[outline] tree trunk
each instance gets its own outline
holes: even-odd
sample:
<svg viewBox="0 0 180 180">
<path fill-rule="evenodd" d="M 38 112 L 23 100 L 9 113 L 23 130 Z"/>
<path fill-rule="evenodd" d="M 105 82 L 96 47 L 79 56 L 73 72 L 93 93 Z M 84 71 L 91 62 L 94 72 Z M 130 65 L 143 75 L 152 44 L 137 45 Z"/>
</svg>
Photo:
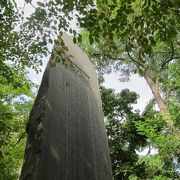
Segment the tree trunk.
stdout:
<svg viewBox="0 0 180 180">
<path fill-rule="evenodd" d="M 160 110 L 160 112 L 165 121 L 170 129 L 173 130 L 174 128 L 174 124 L 169 111 L 168 108 L 167 104 L 165 103 L 163 98 L 162 97 L 160 93 L 159 84 L 159 80 L 156 81 L 158 82 L 154 82 L 151 77 L 150 75 L 150 71 L 148 70 L 147 70 L 144 77 L 152 92 Z"/>
</svg>

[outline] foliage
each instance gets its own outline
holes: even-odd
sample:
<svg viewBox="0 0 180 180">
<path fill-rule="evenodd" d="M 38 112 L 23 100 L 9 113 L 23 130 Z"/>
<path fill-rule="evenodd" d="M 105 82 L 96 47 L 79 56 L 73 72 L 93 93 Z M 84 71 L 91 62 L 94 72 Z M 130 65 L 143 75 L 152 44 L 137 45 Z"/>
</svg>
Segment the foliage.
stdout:
<svg viewBox="0 0 180 180">
<path fill-rule="evenodd" d="M 162 87 L 162 91 L 164 92 L 167 99 L 167 100 L 171 102 L 172 101 L 180 102 L 180 61 L 175 62 L 177 63 L 172 63 L 167 67 L 166 71 L 163 72 L 163 75 L 161 81 Z M 177 97 L 175 98 L 172 97 Z"/>
<path fill-rule="evenodd" d="M 4 66 L 5 61 L 10 60 L 17 65 L 22 65 L 27 67 L 31 67 L 37 71 L 40 71 L 39 65 L 42 65 L 42 59 L 45 54 L 46 57 L 49 53 L 48 45 L 53 44 L 58 35 L 61 36 L 63 31 L 66 31 L 75 36 L 74 38 L 74 42 L 82 42 L 82 37 L 75 28 L 79 26 L 84 27 L 90 32 L 89 37 L 90 43 L 97 42 L 97 43 L 102 42 L 101 52 L 97 56 L 102 56 L 104 60 L 108 57 L 118 58 L 120 53 L 125 52 L 123 56 L 130 56 L 133 58 L 128 58 L 130 62 L 134 59 L 135 64 L 142 67 L 146 65 L 152 55 L 158 54 L 163 57 L 165 53 L 167 58 L 162 62 L 158 62 L 156 66 L 161 65 L 163 66 L 171 60 L 177 54 L 176 47 L 179 43 L 177 37 L 179 30 L 179 2 L 176 0 L 170 0 L 165 3 L 160 1 L 139 0 L 119 1 L 96 1 L 96 7 L 93 0 L 73 1 L 51 1 L 35 2 L 31 0 L 26 0 L 23 8 L 17 7 L 16 1 L 8 1 L 4 0 L 1 2 L 2 16 L 2 33 L 3 40 L 1 57 L 3 57 L 1 60 Z M 24 15 L 25 8 L 29 5 L 34 9 L 33 13 L 29 16 Z M 163 48 L 169 51 L 160 53 L 156 47 L 163 46 L 161 42 L 165 43 Z M 107 50 L 111 50 L 111 54 L 106 54 Z M 75 23 L 78 25 L 71 25 Z M 146 62 L 143 61 L 147 58 Z"/>
<path fill-rule="evenodd" d="M 137 101 L 138 95 L 134 92 L 130 92 L 129 89 L 124 89 L 121 93 L 115 94 L 114 90 L 112 89 L 107 89 L 101 85 L 100 90 L 102 98 L 103 107 L 104 115 L 108 117 L 109 118 L 114 118 L 118 119 L 120 116 L 122 119 L 126 117 L 127 115 L 132 113 L 132 108 L 133 110 L 132 104 L 137 103 Z"/>
<path fill-rule="evenodd" d="M 89 45 L 84 47 L 91 52 L 96 61 L 95 64 L 101 69 L 110 70 L 114 69 L 120 71 L 127 78 L 132 73 L 137 73 L 143 77 L 144 77 L 149 86 L 150 87 L 162 115 L 172 132 L 176 134 L 178 130 L 176 128 L 168 106 L 169 102 L 172 98 L 173 92 L 171 83 L 178 80 L 170 76 L 175 73 L 171 71 L 177 67 L 179 57 L 179 31 L 180 23 L 179 19 L 180 11 L 180 5 L 178 1 L 170 0 L 165 2 L 160 0 L 151 1 L 147 0 L 110 1 L 97 1 L 97 6 L 89 10 L 86 16 L 81 18 L 80 25 L 88 31 L 81 35 L 89 38 L 89 43 L 94 45 L 91 48 Z M 120 80 L 124 81 L 129 79 L 124 77 Z M 178 72 L 176 69 L 176 76 L 178 76 Z"/>
<path fill-rule="evenodd" d="M 131 64 L 131 72 L 138 73 L 143 76 L 150 67 L 150 74 L 153 80 L 163 76 L 161 73 L 166 69 L 170 62 L 175 62 L 179 57 L 178 49 L 179 50 L 179 18 L 180 13 L 179 8 L 179 2 L 171 0 L 165 2 L 163 1 L 134 0 L 124 1 L 108 1 L 97 1 L 97 6 L 89 11 L 86 16 L 81 19 L 81 27 L 86 28 L 85 37 L 88 36 L 90 44 L 94 43 L 94 46 L 84 46 L 94 58 L 98 59 L 97 62 L 101 68 L 106 68 L 115 63 L 115 67 L 122 66 L 123 61 L 127 65 Z M 129 68 L 123 68 L 122 70 L 126 75 L 130 75 L 127 72 Z"/>
<path fill-rule="evenodd" d="M 11 72 L 13 73 L 13 80 L 9 81 L 8 79 L 1 75 L 0 76 L 0 134 L 0 168 L 1 170 L 0 175 L 0 179 L 5 179 L 9 180 L 13 179 L 17 179 L 19 174 L 22 163 L 24 151 L 25 141 L 25 124 L 28 117 L 28 114 L 31 107 L 33 94 L 31 93 L 31 89 L 33 85 L 30 81 L 26 80 L 24 73 L 19 70 L 14 70 L 16 69 L 11 68 Z"/>
<path fill-rule="evenodd" d="M 76 35 L 76 31 L 74 29 L 71 24 L 75 21 L 78 25 L 77 17 L 83 16 L 85 12 L 84 9 L 94 5 L 93 1 L 89 0 L 77 1 L 68 1 L 63 0 L 47 1 L 40 2 L 40 1 L 25 0 L 23 5 L 19 5 L 19 2 L 14 0 L 2 0 L 0 3 L 0 13 L 1 17 L 0 21 L 2 25 L 0 28 L 1 32 L 1 37 L 0 39 L 1 43 L 0 48 L 0 58 L 1 68 L 4 72 L 8 70 L 5 64 L 6 61 L 10 61 L 17 67 L 28 67 L 32 68 L 37 72 L 41 71 L 40 67 L 43 63 L 42 58 L 45 56 L 49 55 L 49 46 L 54 43 L 54 39 L 62 35 L 62 32 L 66 31 L 73 35 Z M 29 8 L 33 9 L 32 14 L 28 15 L 25 10 Z"/>
<path fill-rule="evenodd" d="M 176 0 L 170 0 L 165 2 L 161 1 L 136 0 L 120 1 L 101 1 L 97 1 L 96 8 L 91 9 L 86 16 L 82 18 L 81 25 L 87 29 L 90 33 L 89 38 L 92 43 L 95 41 L 98 42 L 100 37 L 103 36 L 106 44 L 107 45 L 111 43 L 126 42 L 127 49 L 130 50 L 138 45 L 142 52 L 140 52 L 142 55 L 149 54 L 154 46 L 158 43 L 164 41 L 172 42 L 178 33 L 179 23 L 179 2 Z M 118 42 L 114 39 L 114 38 L 118 38 Z M 113 48 L 116 49 L 115 45 Z"/>
<path fill-rule="evenodd" d="M 32 101 L 32 96 L 31 89 L 34 85 L 26 79 L 26 67 L 32 68 L 39 73 L 40 67 L 43 63 L 43 57 L 48 55 L 50 51 L 49 46 L 56 43 L 55 39 L 60 37 L 65 30 L 74 37 L 74 43 L 80 42 L 94 59 L 99 70 L 104 70 L 101 72 L 109 72 L 114 68 L 126 76 L 120 79 L 125 81 L 130 73 L 137 73 L 142 76 L 148 75 L 152 82 L 159 87 L 158 92 L 161 96 L 166 104 L 176 127 L 179 127 L 179 75 L 180 69 L 179 60 L 179 50 L 180 4 L 178 0 L 169 0 L 165 1 L 159 0 L 129 0 L 125 1 L 121 0 L 97 0 L 96 2 L 91 0 L 74 1 L 56 0 L 36 2 L 31 0 L 26 0 L 23 7 L 19 8 L 16 0 L 1 0 L 0 5 L 0 83 L 0 167 L 1 171 L 0 175 L 0 179 L 16 179 L 18 175 L 20 166 L 22 160 L 25 137 L 24 136 L 24 127 Z M 111 152 L 114 179 L 159 179 L 178 178 L 178 168 L 179 158 L 178 153 L 179 143 L 178 139 L 169 132 L 167 126 L 162 117 L 159 113 L 153 110 L 153 106 L 150 105 L 142 115 L 133 112 L 132 104 L 135 103 L 139 95 L 126 89 L 119 94 L 115 94 L 113 90 L 106 89 L 101 87 L 104 112 L 107 120 L 107 130 Z M 145 157 L 138 156 L 137 151 L 148 147 L 158 149 L 158 154 L 152 155 L 147 154 Z M 34 9 L 33 13 L 29 17 L 25 13 L 25 8 L 28 6 Z M 77 28 L 79 25 L 87 30 L 82 35 Z"/>
<path fill-rule="evenodd" d="M 144 147 L 146 144 L 146 136 L 138 134 L 137 129 L 134 122 L 141 120 L 140 116 L 132 111 L 133 110 L 132 105 L 137 101 L 138 95 L 134 92 L 130 92 L 127 88 L 120 93 L 116 94 L 112 89 L 108 89 L 102 86 L 101 87 L 101 95 L 103 103 L 103 110 L 105 115 L 107 132 L 110 149 L 110 153 L 112 165 L 113 175 L 114 179 L 127 179 L 131 175 L 136 174 L 140 171 L 144 169 L 144 165 L 137 165 L 138 159 L 138 155 L 135 150 L 140 148 L 138 147 Z"/>
<path fill-rule="evenodd" d="M 136 126 L 140 134 L 144 135 L 149 138 L 148 139 L 148 140 L 152 147 L 158 150 L 158 154 L 148 157 L 144 157 L 140 158 L 139 162 L 140 162 L 144 161 L 146 165 L 147 171 L 147 177 L 151 179 L 151 177 L 156 177 L 155 179 L 159 177 L 161 179 L 167 179 L 169 178 L 178 179 L 180 176 L 178 168 L 179 168 L 178 164 L 180 163 L 179 160 L 179 153 L 180 143 L 179 138 L 175 136 L 168 132 L 167 127 L 167 126 L 161 116 L 158 112 L 154 113 L 152 104 L 150 103 L 143 114 L 145 120 L 143 123 L 142 121 L 136 122 Z"/>
<path fill-rule="evenodd" d="M 162 180 L 171 178 L 178 179 L 180 175 L 178 173 L 179 155 L 179 151 L 180 143 L 179 139 L 171 134 L 167 130 L 167 125 L 158 112 L 154 110 L 154 101 L 151 101 L 147 106 L 145 110 L 142 115 L 133 112 L 132 104 L 136 103 L 137 98 L 138 98 L 137 94 L 126 89 L 121 92 L 116 94 L 112 89 L 106 89 L 105 87 L 101 87 L 101 94 L 103 102 L 103 108 L 105 116 L 106 121 L 106 125 L 110 150 L 113 174 L 114 179 L 162 179 Z M 147 154 L 143 156 L 137 153 L 148 149 Z"/>
</svg>

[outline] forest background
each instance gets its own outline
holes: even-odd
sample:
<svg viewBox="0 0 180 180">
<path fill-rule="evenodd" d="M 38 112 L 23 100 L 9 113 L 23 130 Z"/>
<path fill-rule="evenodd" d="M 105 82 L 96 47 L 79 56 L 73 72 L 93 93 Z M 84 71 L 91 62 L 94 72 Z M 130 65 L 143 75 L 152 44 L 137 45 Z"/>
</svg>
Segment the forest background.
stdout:
<svg viewBox="0 0 180 180">
<path fill-rule="evenodd" d="M 100 88 L 110 149 L 113 174 L 114 180 L 127 179 L 163 179 L 178 179 L 180 175 L 179 163 L 180 159 L 179 153 L 180 145 L 179 136 L 180 90 L 180 64 L 179 57 L 180 41 L 179 37 L 180 19 L 180 4 L 178 0 L 168 0 L 164 1 L 160 0 L 129 0 L 125 1 L 121 0 L 99 0 L 95 1 L 87 0 L 78 1 L 52 0 L 36 1 L 26 0 L 21 2 L 19 7 L 19 1 L 11 0 L 1 0 L 0 5 L 0 93 L 0 179 L 5 180 L 17 179 L 19 175 L 23 161 L 24 150 L 26 139 L 26 133 L 25 128 L 29 113 L 33 103 L 37 91 L 38 85 L 32 82 L 28 77 L 28 72 L 33 70 L 37 73 L 42 72 L 43 59 L 54 53 L 58 53 L 62 55 L 60 60 L 55 63 L 61 62 L 65 65 L 68 65 L 68 57 L 64 56 L 66 49 L 63 45 L 57 52 L 52 52 L 52 44 L 58 44 L 62 34 L 65 31 L 72 35 L 74 43 L 78 43 L 81 47 L 88 55 L 96 67 L 99 76 Z M 133 109 L 134 104 L 136 104 L 139 96 L 136 92 L 125 89 L 118 93 L 104 86 L 103 82 L 105 74 L 112 72 L 118 72 L 121 84 L 128 81 L 130 76 L 136 74 L 144 78 L 150 89 L 149 93 L 153 95 L 145 109 L 140 111 Z M 26 10 L 30 7 L 32 11 L 28 14 Z M 142 155 L 142 153 L 144 149 L 148 152 Z M 144 88 L 144 93 L 148 92 L 142 85 L 142 89 Z"/>
</svg>

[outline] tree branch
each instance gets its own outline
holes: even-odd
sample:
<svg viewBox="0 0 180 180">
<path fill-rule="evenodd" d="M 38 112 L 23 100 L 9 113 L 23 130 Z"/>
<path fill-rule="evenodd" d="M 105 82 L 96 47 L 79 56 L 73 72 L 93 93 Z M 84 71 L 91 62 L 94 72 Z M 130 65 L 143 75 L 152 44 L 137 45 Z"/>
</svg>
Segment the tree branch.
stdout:
<svg viewBox="0 0 180 180">
<path fill-rule="evenodd" d="M 17 5 L 18 4 L 14 1 L 16 0 L 12 0 L 17 11 L 18 13 L 19 11 Z"/>
<path fill-rule="evenodd" d="M 171 43 L 171 50 L 172 48 L 171 58 L 174 56 L 175 52 L 173 43 Z"/>
<path fill-rule="evenodd" d="M 179 14 L 180 12 L 178 9 L 174 9 L 170 7 L 164 3 L 157 2 L 157 3 L 166 8 L 175 12 Z"/>
<path fill-rule="evenodd" d="M 22 133 L 20 137 L 14 146 L 15 148 L 17 144 L 22 140 L 26 133 L 25 131 L 23 134 Z"/>
<path fill-rule="evenodd" d="M 136 64 L 144 68 L 147 68 L 145 66 L 138 61 L 137 61 L 134 59 L 132 57 L 127 49 L 127 44 L 126 47 L 126 51 L 130 59 Z"/>
<path fill-rule="evenodd" d="M 146 156 L 150 155 L 151 151 L 151 147 L 149 143 L 148 147 L 149 149 L 146 155 Z"/>
<path fill-rule="evenodd" d="M 124 58 L 112 57 L 110 55 L 106 54 L 97 53 L 93 53 L 94 56 L 104 56 L 110 58 L 108 59 L 118 60 L 125 61 L 125 59 Z"/>
<path fill-rule="evenodd" d="M 130 54 L 130 53 L 127 48 L 127 43 L 125 43 L 125 49 L 130 59 L 138 66 L 138 65 L 141 66 L 141 67 L 146 69 L 145 64 L 144 66 L 144 62 L 142 65 L 141 61 L 138 61 L 133 58 L 132 57 Z M 139 59 L 141 60 L 140 54 L 140 50 L 139 49 L 138 58 Z M 128 37 L 129 41 L 130 44 L 130 37 Z M 134 51 L 133 50 L 133 52 L 134 52 Z"/>
<path fill-rule="evenodd" d="M 165 58 L 167 59 L 162 63 L 160 71 L 164 69 L 167 64 L 173 60 L 180 59 L 180 56 L 176 56 L 178 57 Z"/>
<path fill-rule="evenodd" d="M 178 45 L 180 45 L 180 41 L 179 43 L 177 39 L 176 41 Z"/>
<path fill-rule="evenodd" d="M 180 56 L 178 56 L 174 57 L 175 53 L 175 51 L 173 43 L 171 43 L 171 56 L 165 59 L 163 63 L 162 63 L 160 67 L 160 71 L 164 69 L 167 64 L 173 60 L 178 59 L 180 58 Z"/>
<path fill-rule="evenodd" d="M 32 3 L 31 1 L 30 4 L 36 11 L 36 8 Z"/>
</svg>

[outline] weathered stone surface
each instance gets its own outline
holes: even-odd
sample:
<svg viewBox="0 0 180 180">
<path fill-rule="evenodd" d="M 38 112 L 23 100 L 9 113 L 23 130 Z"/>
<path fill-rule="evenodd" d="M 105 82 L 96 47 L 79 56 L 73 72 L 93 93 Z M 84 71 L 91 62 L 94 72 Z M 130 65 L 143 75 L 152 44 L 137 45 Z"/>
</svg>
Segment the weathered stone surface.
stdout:
<svg viewBox="0 0 180 180">
<path fill-rule="evenodd" d="M 106 132 L 104 122 L 98 83 L 95 70 L 94 69 L 86 54 L 83 53 L 77 45 L 74 45 L 70 37 L 66 35 L 62 36 L 67 47 L 68 45 L 69 53 L 75 58 L 72 57 L 73 67 L 58 64 L 55 68 L 49 64 L 47 65 L 37 97 L 30 115 L 30 119 L 27 127 L 28 139 L 26 147 L 25 160 L 20 179 L 23 180 L 112 180 L 111 169 Z"/>
</svg>

